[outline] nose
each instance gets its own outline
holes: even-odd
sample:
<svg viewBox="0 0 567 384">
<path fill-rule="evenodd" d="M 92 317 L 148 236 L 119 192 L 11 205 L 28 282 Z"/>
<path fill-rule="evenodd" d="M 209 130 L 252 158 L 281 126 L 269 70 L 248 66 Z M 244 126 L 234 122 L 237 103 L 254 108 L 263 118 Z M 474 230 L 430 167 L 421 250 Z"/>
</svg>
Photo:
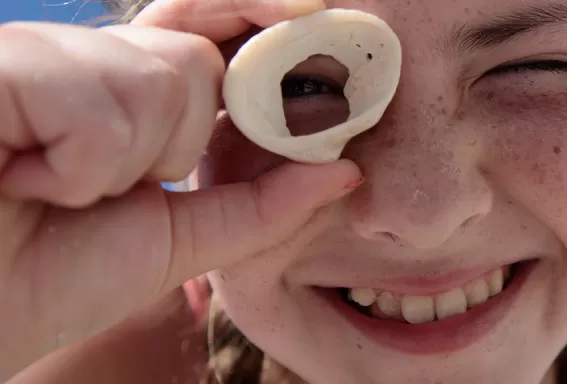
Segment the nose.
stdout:
<svg viewBox="0 0 567 384">
<path fill-rule="evenodd" d="M 419 248 L 431 248 L 445 243 L 458 229 L 475 225 L 491 212 L 493 200 L 493 192 L 478 167 L 479 143 L 473 129 L 467 131 L 466 127 L 458 127 L 440 118 L 431 118 L 431 111 L 424 113 L 402 105 L 399 100 L 394 101 L 384 118 L 374 130 L 355 140 L 347 147 L 346 156 L 356 161 L 363 170 L 366 181 L 349 199 L 346 205 L 350 223 L 355 232 L 363 238 L 371 240 L 392 239 L 404 245 Z"/>
</svg>

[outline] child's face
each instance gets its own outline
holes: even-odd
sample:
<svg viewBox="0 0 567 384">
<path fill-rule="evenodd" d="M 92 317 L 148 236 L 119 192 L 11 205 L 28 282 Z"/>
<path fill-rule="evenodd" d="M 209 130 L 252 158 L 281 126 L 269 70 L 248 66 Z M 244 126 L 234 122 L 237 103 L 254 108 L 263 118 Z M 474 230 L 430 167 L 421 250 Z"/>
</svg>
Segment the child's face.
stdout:
<svg viewBox="0 0 567 384">
<path fill-rule="evenodd" d="M 349 197 L 328 207 L 285 246 L 232 268 L 211 274 L 211 279 L 233 321 L 258 346 L 311 383 L 405 383 L 537 383 L 567 341 L 567 271 L 565 247 L 567 229 L 567 2 L 540 0 L 326 0 L 329 7 L 362 9 L 388 21 L 402 42 L 404 55 L 401 80 L 397 95 L 379 125 L 351 141 L 343 155 L 359 164 L 367 181 Z M 286 114 L 293 133 L 310 133 L 345 120 L 349 108 L 340 94 L 333 91 L 333 82 L 345 82 L 343 68 L 325 57 L 303 65 L 300 73 L 318 75 L 324 83 L 288 80 Z M 214 184 L 248 180 L 285 160 L 262 150 L 245 140 L 228 120 L 220 119 L 217 134 L 200 171 L 201 184 Z M 451 314 L 464 304 L 462 287 L 485 273 L 523 260 L 502 293 L 459 316 L 413 326 L 402 319 L 419 322 L 431 317 L 431 305 L 437 305 L 437 314 Z M 398 313 L 393 320 L 376 320 L 360 313 L 341 296 L 337 287 L 369 287 L 394 293 L 395 300 L 387 293 L 380 296 L 382 313 Z M 486 300 L 486 284 L 477 280 L 475 293 L 467 286 L 468 305 Z M 452 296 L 442 299 L 435 294 L 454 289 Z M 410 295 L 427 296 L 419 299 L 399 298 Z M 226 50 L 234 52 L 236 42 Z"/>
</svg>

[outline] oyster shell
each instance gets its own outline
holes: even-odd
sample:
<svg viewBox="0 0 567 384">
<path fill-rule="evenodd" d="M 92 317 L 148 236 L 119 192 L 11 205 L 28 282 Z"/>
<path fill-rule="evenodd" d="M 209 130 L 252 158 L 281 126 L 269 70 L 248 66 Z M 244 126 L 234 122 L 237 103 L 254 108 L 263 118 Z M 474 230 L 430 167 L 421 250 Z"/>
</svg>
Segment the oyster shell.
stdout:
<svg viewBox="0 0 567 384">
<path fill-rule="evenodd" d="M 227 112 L 239 130 L 250 140 L 265 149 L 294 161 L 308 163 L 324 163 L 338 159 L 348 141 L 353 137 L 371 128 L 379 121 L 395 93 L 399 82 L 402 58 L 400 41 L 390 27 L 378 17 L 358 10 L 331 9 L 279 23 L 262 31 L 243 45 L 229 64 L 223 83 L 223 95 Z M 346 121 L 324 131 L 302 136 L 292 136 L 286 124 L 280 83 L 284 76 L 298 64 L 317 54 L 332 56 L 349 70 L 349 77 L 344 88 L 344 94 L 349 104 L 350 114 Z"/>
</svg>

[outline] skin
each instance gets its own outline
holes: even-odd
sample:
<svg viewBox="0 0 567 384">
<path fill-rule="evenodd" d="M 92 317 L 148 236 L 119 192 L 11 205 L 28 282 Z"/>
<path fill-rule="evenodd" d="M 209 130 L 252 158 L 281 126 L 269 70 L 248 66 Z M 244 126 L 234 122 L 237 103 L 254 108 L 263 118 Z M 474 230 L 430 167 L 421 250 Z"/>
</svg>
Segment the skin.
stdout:
<svg viewBox="0 0 567 384">
<path fill-rule="evenodd" d="M 454 25 L 483 23 L 496 15 L 545 1 L 520 0 L 460 2 L 441 0 L 419 2 L 368 0 L 327 0 L 326 6 L 362 9 L 385 19 L 399 36 L 405 53 L 399 91 L 380 124 L 352 141 L 345 150 L 343 161 L 305 175 L 303 181 L 318 174 L 339 192 L 360 178 L 354 163 L 359 167 L 366 181 L 353 192 L 329 204 L 319 193 L 289 227 L 270 238 L 270 244 L 252 245 L 227 262 L 218 255 L 233 257 L 235 242 L 228 241 L 221 247 L 201 254 L 218 257 L 172 279 L 171 288 L 204 271 L 221 268 L 207 275 L 232 320 L 254 343 L 310 383 L 510 383 L 533 384 L 541 381 L 558 352 L 567 344 L 567 306 L 562 299 L 567 293 L 564 245 L 567 239 L 567 224 L 562 207 L 567 191 L 564 173 L 567 149 L 563 132 L 566 99 L 563 90 L 567 72 L 531 71 L 487 74 L 490 69 L 513 60 L 551 58 L 567 61 L 566 24 L 558 23 L 487 49 L 455 53 L 445 35 Z M 416 357 L 392 351 L 367 339 L 324 306 L 315 305 L 310 285 L 348 278 L 380 278 L 421 274 L 428 276 L 457 269 L 489 264 L 504 265 L 522 258 L 536 258 L 540 260 L 511 309 L 508 319 L 468 348 L 449 354 Z M 195 321 L 187 313 L 185 293 L 177 290 L 159 304 L 131 316 L 114 328 L 48 356 L 15 378 L 14 382 L 62 382 L 83 375 L 96 382 L 147 380 L 150 370 L 156 380 L 184 377 L 199 357 L 179 358 L 180 332 Z M 277 200 L 299 191 L 288 184 L 298 175 L 281 176 L 280 169 L 289 169 L 287 161 L 258 148 L 243 138 L 229 120 L 221 116 L 206 152 L 192 178 L 199 187 L 230 188 L 272 175 L 281 182 L 270 200 L 284 211 L 304 200 Z M 285 108 L 288 122 L 294 134 L 306 133 L 336 124 L 346 117 L 348 105 L 337 93 L 324 93 L 301 98 L 287 98 Z M 137 23 L 207 35 L 207 29 L 187 16 L 192 3 L 181 0 L 155 3 L 140 16 Z M 216 43 L 227 60 L 247 37 L 226 41 L 246 30 L 246 21 L 231 18 L 224 25 L 234 33 L 209 32 L 209 38 Z M 322 74 L 339 83 L 344 81 L 344 71 L 335 62 L 322 60 L 303 64 L 295 73 Z M 280 11 L 246 14 L 249 20 L 264 27 L 284 16 Z M 132 346 L 130 361 L 121 363 L 99 352 L 115 350 L 117 345 Z M 180 198 L 182 206 L 201 207 L 204 191 Z M 124 309 L 122 314 L 149 301 L 137 297 L 125 307 L 118 299 L 108 307 Z M 120 268 L 120 292 L 140 292 Z M 22 361 L 31 362 L 47 348 L 32 344 Z M 93 303 L 92 289 L 79 291 L 72 303 Z M 152 232 L 122 228 L 121 237 L 136 233 L 138 241 Z M 160 369 L 150 363 L 160 356 L 172 365 Z M 172 39 L 164 39 L 144 49 L 153 52 Z M 259 225 L 250 227 L 248 242 L 255 240 Z M 130 226 L 142 220 L 132 220 L 132 211 L 123 214 Z M 66 319 L 70 326 L 82 325 L 79 318 Z M 112 373 L 106 378 L 98 367 L 107 367 Z M 114 323 L 108 321 L 97 324 L 102 330 Z M 20 332 L 12 346 L 25 341 Z M 55 204 L 56 193 L 43 197 Z M 95 331 L 81 333 L 80 341 Z M 119 198 L 121 206 L 132 200 Z M 314 191 L 321 181 L 305 190 Z M 188 254 L 178 266 L 191 259 Z M 207 227 L 211 232 L 222 227 Z"/>
<path fill-rule="evenodd" d="M 343 155 L 359 165 L 367 181 L 352 194 L 328 207 L 282 249 L 208 275 L 236 325 L 256 344 L 310 383 L 538 383 L 567 341 L 567 307 L 563 299 L 567 293 L 564 245 L 567 239 L 567 224 L 563 210 L 567 187 L 564 177 L 566 165 L 564 131 L 567 73 L 538 71 L 486 74 L 491 69 L 509 61 L 549 57 L 567 60 L 566 25 L 561 22 L 488 49 L 461 52 L 457 55 L 446 34 L 454 25 L 486 23 L 497 15 L 542 2 L 520 0 L 463 2 L 440 0 L 425 2 L 341 0 L 328 0 L 327 6 L 360 9 L 383 17 L 399 35 L 405 54 L 400 86 L 394 100 L 381 122 L 372 130 L 352 140 Z M 399 353 L 368 339 L 317 299 L 310 286 L 324 283 L 342 287 L 341 282 L 402 276 L 430 275 L 483 265 L 505 265 L 517 260 L 538 257 L 540 261 L 505 320 L 472 346 L 449 354 L 421 356 Z M 222 121 L 216 143 L 199 172 L 201 185 L 218 184 L 253 178 L 284 160 L 255 149 L 226 121 Z M 308 98 L 288 100 L 286 110 L 292 131 L 303 133 L 330 126 L 345 119 L 344 99 L 332 94 L 318 94 Z M 313 65 L 312 72 L 336 79 L 336 74 Z"/>
<path fill-rule="evenodd" d="M 288 164 L 252 181 L 216 187 L 190 194 L 165 193 L 157 181 L 183 180 L 196 165 L 214 129 L 224 65 L 222 56 L 215 43 L 238 35 L 250 27 L 249 19 L 264 26 L 320 8 L 321 4 L 287 4 L 252 1 L 214 3 L 207 7 L 193 0 L 173 4 L 186 10 L 187 25 L 167 18 L 180 12 L 166 0 L 155 4 L 132 25 L 110 27 L 98 30 L 51 24 L 17 23 L 0 26 L 0 182 L 0 311 L 0 380 L 4 382 L 15 375 L 14 382 L 77 381 L 75 376 L 95 372 L 87 378 L 101 382 L 144 382 L 169 382 L 178 365 L 180 375 L 195 374 L 180 363 L 198 350 L 178 327 L 194 325 L 182 284 L 204 273 L 278 246 L 303 227 L 317 210 L 360 186 L 361 173 L 356 165 L 347 159 L 323 166 Z M 132 360 L 119 359 L 115 370 L 106 364 L 118 352 Z M 219 24 L 210 15 L 228 14 L 227 22 Z M 115 353 L 96 357 L 102 346 L 114 349 Z M 186 337 L 188 348 L 170 348 L 180 343 L 179 337 Z M 147 362 L 148 371 L 131 371 Z M 72 356 L 79 365 L 66 364 Z M 254 10 L 263 5 L 261 17 Z M 155 368 L 155 361 L 169 361 Z M 28 370 L 23 369 L 46 357 Z M 171 349 L 173 356 L 161 351 Z"/>
</svg>

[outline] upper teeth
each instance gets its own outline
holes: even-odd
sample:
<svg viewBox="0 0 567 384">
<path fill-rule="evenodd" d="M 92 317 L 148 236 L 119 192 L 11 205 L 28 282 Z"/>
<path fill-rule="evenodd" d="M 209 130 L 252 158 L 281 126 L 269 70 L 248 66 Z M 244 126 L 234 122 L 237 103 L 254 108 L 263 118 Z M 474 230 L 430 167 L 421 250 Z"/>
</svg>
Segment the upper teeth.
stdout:
<svg viewBox="0 0 567 384">
<path fill-rule="evenodd" d="M 451 316 L 463 313 L 468 309 L 486 302 L 491 297 L 500 293 L 503 289 L 504 281 L 509 275 L 509 266 L 495 270 L 460 287 L 432 296 L 414 296 L 367 288 L 356 288 L 350 289 L 349 296 L 351 300 L 364 307 L 370 307 L 371 313 L 380 318 L 403 319 L 412 324 L 419 324 L 432 321 L 436 319 L 441 320 Z"/>
</svg>

